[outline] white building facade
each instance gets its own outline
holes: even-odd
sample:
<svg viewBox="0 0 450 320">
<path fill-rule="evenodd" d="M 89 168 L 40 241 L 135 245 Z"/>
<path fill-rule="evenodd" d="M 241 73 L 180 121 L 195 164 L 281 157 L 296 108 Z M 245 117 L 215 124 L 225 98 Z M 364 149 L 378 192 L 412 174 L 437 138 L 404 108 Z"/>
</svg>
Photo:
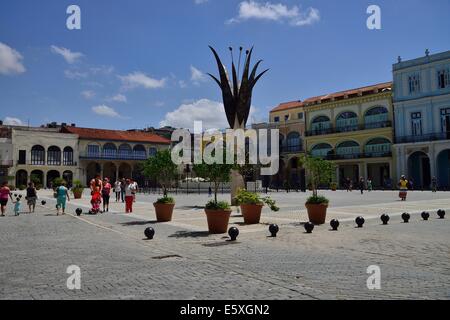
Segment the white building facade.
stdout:
<svg viewBox="0 0 450 320">
<path fill-rule="evenodd" d="M 450 187 L 450 51 L 430 55 L 427 49 L 424 57 L 406 61 L 400 61 L 393 65 L 394 89 L 395 139 L 395 146 L 397 157 L 397 179 L 403 174 L 413 181 L 414 187 L 418 189 L 428 189 L 434 176 L 437 180 L 438 187 L 447 191 Z"/>
</svg>

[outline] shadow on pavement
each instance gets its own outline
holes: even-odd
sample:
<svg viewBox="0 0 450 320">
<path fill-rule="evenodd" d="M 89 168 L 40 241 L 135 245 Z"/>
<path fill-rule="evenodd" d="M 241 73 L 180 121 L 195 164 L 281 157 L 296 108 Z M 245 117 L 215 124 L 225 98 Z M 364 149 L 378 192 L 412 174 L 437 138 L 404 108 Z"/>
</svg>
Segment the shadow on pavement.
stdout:
<svg viewBox="0 0 450 320">
<path fill-rule="evenodd" d="M 207 231 L 178 231 L 173 234 L 168 236 L 171 238 L 190 238 L 190 237 L 194 238 L 203 237 L 207 237 L 209 236 L 209 232 Z"/>
<path fill-rule="evenodd" d="M 153 221 L 133 221 L 121 223 L 122 226 L 127 226 L 142 225 L 151 224 L 155 224 L 158 222 L 155 220 L 151 220 Z"/>
</svg>

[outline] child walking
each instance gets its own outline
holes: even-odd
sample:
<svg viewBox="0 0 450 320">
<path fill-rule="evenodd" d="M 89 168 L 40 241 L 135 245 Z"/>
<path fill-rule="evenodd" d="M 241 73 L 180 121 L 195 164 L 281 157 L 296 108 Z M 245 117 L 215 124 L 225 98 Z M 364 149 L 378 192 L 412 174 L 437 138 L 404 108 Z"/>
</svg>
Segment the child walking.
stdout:
<svg viewBox="0 0 450 320">
<path fill-rule="evenodd" d="M 21 209 L 21 201 L 22 195 L 20 195 L 15 199 L 17 200 L 13 203 L 15 204 L 14 207 L 14 212 L 15 216 L 19 216 Z"/>
</svg>

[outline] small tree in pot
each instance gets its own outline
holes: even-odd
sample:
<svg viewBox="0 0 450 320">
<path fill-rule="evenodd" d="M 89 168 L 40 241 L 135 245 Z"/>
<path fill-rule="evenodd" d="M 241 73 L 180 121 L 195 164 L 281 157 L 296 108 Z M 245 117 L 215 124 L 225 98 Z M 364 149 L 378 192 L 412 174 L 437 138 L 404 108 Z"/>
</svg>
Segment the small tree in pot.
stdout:
<svg viewBox="0 0 450 320">
<path fill-rule="evenodd" d="M 272 211 L 279 211 L 279 209 L 276 205 L 276 202 L 269 197 L 262 197 L 256 193 L 248 191 L 244 189 L 240 189 L 235 197 L 237 204 L 239 204 L 246 224 L 257 224 L 260 222 L 261 212 L 264 204 L 268 205 Z"/>
<path fill-rule="evenodd" d="M 171 221 L 175 202 L 173 198 L 168 196 L 167 191 L 177 174 L 177 165 L 172 162 L 170 150 L 164 150 L 162 151 L 158 151 L 155 156 L 151 157 L 144 162 L 143 172 L 145 176 L 157 180 L 160 184 L 163 190 L 163 197 L 158 199 L 154 204 L 156 216 L 158 222 L 164 222 Z"/>
<path fill-rule="evenodd" d="M 326 213 L 328 207 L 329 201 L 326 197 L 318 195 L 318 187 L 321 185 L 328 185 L 335 175 L 335 165 L 331 162 L 318 157 L 302 156 L 299 161 L 301 166 L 305 168 L 313 194 L 307 200 L 305 204 L 308 212 L 309 221 L 315 224 L 321 224 L 325 223 Z"/>
<path fill-rule="evenodd" d="M 80 199 L 82 196 L 82 192 L 83 194 L 84 187 L 81 182 L 80 180 L 74 180 L 73 185 L 71 189 L 72 192 L 74 196 L 74 199 Z"/>
<path fill-rule="evenodd" d="M 229 219 L 232 211 L 228 202 L 224 201 L 217 201 L 217 195 L 220 184 L 221 183 L 230 181 L 230 172 L 233 166 L 229 164 L 220 164 L 216 163 L 208 164 L 204 162 L 203 163 L 194 165 L 193 169 L 197 175 L 206 179 L 213 183 L 214 199 L 208 202 L 205 207 L 205 212 L 207 216 L 209 233 L 215 234 L 226 233 L 227 231 Z"/>
</svg>

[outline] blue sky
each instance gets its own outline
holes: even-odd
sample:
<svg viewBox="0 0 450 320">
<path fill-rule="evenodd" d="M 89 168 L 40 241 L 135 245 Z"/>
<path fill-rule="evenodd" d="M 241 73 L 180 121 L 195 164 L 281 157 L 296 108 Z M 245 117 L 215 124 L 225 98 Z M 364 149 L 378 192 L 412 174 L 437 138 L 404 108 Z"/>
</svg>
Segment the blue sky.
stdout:
<svg viewBox="0 0 450 320">
<path fill-rule="evenodd" d="M 5 0 L 0 2 L 0 119 L 16 119 L 34 126 L 53 121 L 75 123 L 79 126 L 119 129 L 138 128 L 163 124 L 190 127 L 193 120 L 201 120 L 213 127 L 226 126 L 226 120 L 221 108 L 221 95 L 215 83 L 205 76 L 206 72 L 217 73 L 216 66 L 207 45 L 215 46 L 227 67 L 230 62 L 228 47 L 254 46 L 254 59 L 264 59 L 261 69 L 271 68 L 255 87 L 253 101 L 254 109 L 250 121 L 263 121 L 267 119 L 269 110 L 281 102 L 302 99 L 317 95 L 391 80 L 391 69 L 399 54 L 406 60 L 422 56 L 427 47 L 432 53 L 450 50 L 450 0 L 349 1 L 299 0 L 246 1 L 238 0 L 85 0 L 57 1 Z M 66 8 L 74 3 L 81 8 L 81 30 L 67 30 L 66 25 Z M 370 30 L 366 27 L 367 7 L 372 4 L 380 6 L 382 30 Z"/>
</svg>

